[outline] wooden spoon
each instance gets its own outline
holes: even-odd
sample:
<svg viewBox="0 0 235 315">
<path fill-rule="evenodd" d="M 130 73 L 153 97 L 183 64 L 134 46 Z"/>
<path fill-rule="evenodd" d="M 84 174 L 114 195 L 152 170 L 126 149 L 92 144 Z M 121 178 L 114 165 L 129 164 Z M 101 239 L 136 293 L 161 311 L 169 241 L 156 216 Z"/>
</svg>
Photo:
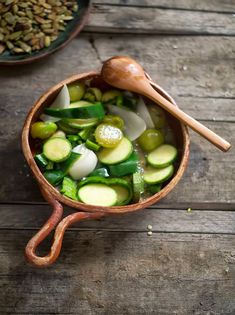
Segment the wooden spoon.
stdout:
<svg viewBox="0 0 235 315">
<path fill-rule="evenodd" d="M 104 80 L 111 85 L 121 89 L 129 90 L 145 96 L 157 103 L 164 109 L 205 138 L 213 144 L 223 151 L 228 151 L 231 146 L 228 142 L 200 123 L 169 102 L 156 91 L 152 87 L 149 81 L 146 77 L 143 68 L 134 60 L 128 57 L 124 56 L 117 56 L 107 60 L 103 65 L 101 73 Z"/>
</svg>

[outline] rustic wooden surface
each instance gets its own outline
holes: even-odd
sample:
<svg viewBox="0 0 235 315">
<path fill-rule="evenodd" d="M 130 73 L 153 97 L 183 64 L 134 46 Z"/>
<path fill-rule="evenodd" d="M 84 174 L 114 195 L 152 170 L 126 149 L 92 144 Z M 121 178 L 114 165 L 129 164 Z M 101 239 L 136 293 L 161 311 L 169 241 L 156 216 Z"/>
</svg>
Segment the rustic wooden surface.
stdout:
<svg viewBox="0 0 235 315">
<path fill-rule="evenodd" d="M 31 65 L 12 68 L 0 67 L 0 163 L 1 167 L 0 190 L 0 314 L 23 314 L 142 315 L 221 315 L 235 315 L 235 123 L 235 66 L 235 0 L 112 0 L 95 1 L 90 20 L 83 33 L 62 51 L 46 59 Z M 88 221 L 76 225 L 67 232 L 61 255 L 55 265 L 50 268 L 37 270 L 25 262 L 23 251 L 28 240 L 50 215 L 50 207 L 43 201 L 36 184 L 24 162 L 20 145 L 20 132 L 26 114 L 34 101 L 53 84 L 74 73 L 99 69 L 104 59 L 116 54 L 128 54 L 139 60 L 152 77 L 172 95 L 183 109 L 229 140 L 234 147 L 226 154 L 220 152 L 191 131 L 192 142 L 190 162 L 184 178 L 173 192 L 161 202 L 141 212 L 123 216 L 105 218 L 96 222 Z M 41 246 L 41 252 L 46 253 L 50 245 L 51 238 Z M 147 237 L 147 224 L 153 225 L 153 237 Z M 66 209 L 65 213 L 71 213 L 72 209 Z"/>
</svg>

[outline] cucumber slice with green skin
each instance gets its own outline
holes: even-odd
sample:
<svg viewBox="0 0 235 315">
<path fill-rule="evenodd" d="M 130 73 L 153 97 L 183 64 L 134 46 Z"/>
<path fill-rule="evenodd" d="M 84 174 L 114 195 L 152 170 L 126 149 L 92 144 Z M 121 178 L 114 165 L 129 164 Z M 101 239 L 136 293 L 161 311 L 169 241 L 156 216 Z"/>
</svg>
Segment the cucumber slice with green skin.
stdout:
<svg viewBox="0 0 235 315">
<path fill-rule="evenodd" d="M 81 181 L 78 185 L 78 187 L 81 187 L 87 185 L 101 183 L 115 189 L 115 190 L 117 194 L 117 200 L 115 204 L 116 205 L 124 205 L 128 204 L 131 200 L 133 195 L 131 186 L 126 180 L 119 178 L 106 178 L 98 176 L 91 176 Z"/>
<path fill-rule="evenodd" d="M 63 120 L 64 121 L 58 121 L 57 124 L 59 128 L 67 134 L 77 134 L 78 130 L 77 132 L 77 128 L 74 128 L 70 126 Z"/>
<path fill-rule="evenodd" d="M 91 127 L 95 125 L 99 122 L 99 119 L 97 118 L 92 118 L 88 119 L 63 119 L 63 122 L 67 124 L 70 127 L 78 129 L 83 129 Z"/>
<path fill-rule="evenodd" d="M 115 148 L 102 148 L 97 154 L 99 161 L 104 164 L 111 165 L 119 163 L 124 161 L 129 158 L 133 151 L 133 147 L 132 144 L 127 138 L 123 137 L 123 138 Z"/>
<path fill-rule="evenodd" d="M 89 106 L 79 107 L 71 107 L 63 109 L 59 109 L 47 108 L 44 111 L 44 113 L 53 117 L 64 118 L 73 118 L 71 119 L 77 118 L 81 119 L 96 118 L 103 119 L 105 115 L 104 109 L 102 104 L 101 103 L 97 103 Z"/>
<path fill-rule="evenodd" d="M 167 144 L 163 144 L 148 154 L 147 159 L 148 163 L 153 166 L 157 168 L 163 168 L 173 163 L 177 156 L 177 150 L 174 146 Z"/>
<path fill-rule="evenodd" d="M 132 178 L 133 184 L 133 198 L 134 202 L 138 202 L 140 199 L 141 195 L 144 191 L 144 182 L 143 177 L 140 173 L 136 172 L 137 173 L 134 173 Z"/>
<path fill-rule="evenodd" d="M 116 205 L 120 206 L 121 205 L 125 205 L 129 203 L 130 199 L 130 194 L 128 189 L 127 188 L 120 185 L 111 185 L 110 187 L 115 190 L 115 191 L 117 195 L 117 200 L 115 204 Z"/>
<path fill-rule="evenodd" d="M 47 171 L 43 173 L 44 177 L 46 178 L 48 182 L 54 186 L 55 186 L 59 185 L 61 181 L 62 181 L 64 177 L 64 173 L 62 171 L 58 170 L 53 170 L 51 171 Z"/>
<path fill-rule="evenodd" d="M 98 206 L 112 206 L 116 204 L 117 202 L 117 195 L 116 191 L 112 188 L 104 184 L 100 183 L 92 183 L 81 187 L 78 191 L 78 199 L 84 203 L 87 204 Z"/>
<path fill-rule="evenodd" d="M 137 171 L 138 165 L 138 157 L 136 153 L 134 151 L 129 158 L 123 162 L 119 163 L 120 164 L 110 165 L 109 168 L 110 173 L 112 176 L 116 176 L 119 177 L 135 173 Z"/>
<path fill-rule="evenodd" d="M 51 138 L 45 142 L 43 146 L 43 153 L 46 158 L 51 161 L 56 162 L 61 162 L 66 160 L 70 156 L 72 148 L 71 144 L 67 139 L 61 138 Z"/>
<path fill-rule="evenodd" d="M 151 166 L 147 167 L 143 175 L 144 181 L 149 184 L 156 184 L 164 182 L 170 178 L 173 174 L 174 173 L 174 169 L 173 165 L 170 165 L 164 168 L 158 169 L 157 169 Z"/>
<path fill-rule="evenodd" d="M 88 175 L 91 176 L 96 176 L 105 177 L 109 177 L 109 174 L 107 169 L 105 168 L 97 168 L 99 169 L 95 169 L 93 172 Z"/>
</svg>

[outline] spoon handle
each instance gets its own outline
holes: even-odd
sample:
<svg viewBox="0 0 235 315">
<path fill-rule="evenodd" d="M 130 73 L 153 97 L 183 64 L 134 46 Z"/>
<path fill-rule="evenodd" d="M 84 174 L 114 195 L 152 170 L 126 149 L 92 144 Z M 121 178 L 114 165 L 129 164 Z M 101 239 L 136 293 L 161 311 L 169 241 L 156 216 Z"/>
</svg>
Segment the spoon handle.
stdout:
<svg viewBox="0 0 235 315">
<path fill-rule="evenodd" d="M 213 144 L 221 150 L 225 152 L 228 151 L 231 146 L 231 144 L 224 139 L 196 120 L 187 114 L 177 107 L 172 104 L 163 97 L 149 85 L 147 86 L 149 87 L 146 86 L 144 91 L 142 92 L 144 95 L 160 105 L 160 106 L 175 117 L 195 131 Z"/>
</svg>

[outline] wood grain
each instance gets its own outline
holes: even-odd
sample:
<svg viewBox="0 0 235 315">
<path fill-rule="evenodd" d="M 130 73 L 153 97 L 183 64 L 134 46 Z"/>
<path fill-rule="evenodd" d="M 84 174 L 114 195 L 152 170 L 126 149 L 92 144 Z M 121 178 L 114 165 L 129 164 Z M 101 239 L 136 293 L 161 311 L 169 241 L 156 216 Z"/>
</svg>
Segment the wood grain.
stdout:
<svg viewBox="0 0 235 315">
<path fill-rule="evenodd" d="M 33 231 L 0 231 L 0 257 L 1 261 L 0 280 L 1 293 L 0 298 L 0 314 L 64 314 L 113 315 L 122 314 L 139 315 L 172 314 L 173 309 L 175 314 L 186 315 L 196 314 L 200 315 L 211 314 L 233 314 L 235 310 L 235 266 L 234 253 L 235 237 L 230 235 L 209 235 L 166 233 L 153 233 L 153 237 L 148 237 L 146 233 L 128 232 L 124 233 L 112 232 L 98 232 L 92 231 L 84 232 L 72 231 L 66 234 L 62 255 L 53 268 L 41 269 L 36 269 L 26 264 L 22 253 L 26 242 L 30 237 Z M 47 250 L 49 243 L 47 241 L 41 249 L 42 253 Z"/>
<path fill-rule="evenodd" d="M 183 10 L 165 9 L 160 9 L 155 7 L 133 6 L 117 6 L 101 4 L 95 4 L 92 9 L 88 24 L 85 28 L 86 31 L 112 33 L 126 33 L 149 34 L 173 34 L 182 35 L 189 34 L 196 35 L 194 34 L 226 35 L 231 36 L 235 35 L 235 23 L 233 13 L 228 14 L 224 13 Z"/>
<path fill-rule="evenodd" d="M 107 217 L 94 221 L 85 221 L 72 225 L 71 230 L 93 230 L 131 232 L 143 232 L 147 233 L 147 226 L 152 224 L 152 231 L 157 232 L 172 233 L 176 232 L 181 233 L 198 233 L 235 234 L 235 211 L 205 210 L 205 211 L 194 209 L 190 212 L 185 209 L 176 210 L 172 209 L 161 209 L 150 208 L 131 214 Z M 40 205 L 36 204 L 32 205 L 22 205 L 16 204 L 14 205 L 0 204 L 0 215 L 1 219 L 0 224 L 0 230 L 12 229 L 15 230 L 28 229 L 32 230 L 39 229 L 49 217 L 51 215 L 52 211 L 49 205 Z M 67 208 L 65 212 L 64 216 L 74 212 L 75 211 Z"/>
<path fill-rule="evenodd" d="M 111 0 L 99 1 L 97 0 L 92 3 L 96 4 L 114 5 L 126 7 L 125 6 L 147 7 L 151 7 L 168 9 L 179 9 L 197 11 L 195 10 L 214 12 L 221 12 L 234 13 L 235 9 L 234 8 L 234 1 L 232 0 L 186 0 L 188 1 L 182 0 L 152 0 Z"/>
</svg>

